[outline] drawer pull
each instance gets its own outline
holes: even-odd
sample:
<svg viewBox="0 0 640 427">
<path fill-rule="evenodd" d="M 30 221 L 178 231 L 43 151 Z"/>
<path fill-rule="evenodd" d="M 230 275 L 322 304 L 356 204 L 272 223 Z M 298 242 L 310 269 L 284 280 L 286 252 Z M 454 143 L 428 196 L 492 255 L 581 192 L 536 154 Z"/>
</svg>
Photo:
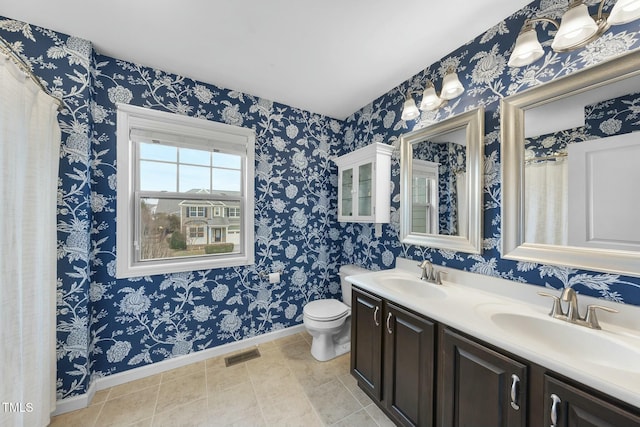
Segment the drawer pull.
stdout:
<svg viewBox="0 0 640 427">
<path fill-rule="evenodd" d="M 386 321 L 387 332 L 391 334 L 393 333 L 391 327 L 390 328 L 390 323 L 392 316 L 391 312 L 390 314 L 389 312 Z"/>
<path fill-rule="evenodd" d="M 374 322 L 376 326 L 380 326 L 380 323 L 378 319 L 379 307 L 380 306 L 376 306 L 374 312 L 373 316 Z"/>
<path fill-rule="evenodd" d="M 520 409 L 520 407 L 517 402 L 518 400 L 518 391 L 520 379 L 519 378 L 516 374 L 512 374 L 511 379 L 512 377 L 511 394 L 510 392 L 511 401 L 510 403 L 512 408 L 516 411 Z"/>
<path fill-rule="evenodd" d="M 558 404 L 561 403 L 561 399 L 555 394 L 551 394 L 551 397 L 550 395 L 552 401 L 550 417 L 551 422 L 551 426 L 549 427 L 557 427 L 558 419 Z"/>
</svg>

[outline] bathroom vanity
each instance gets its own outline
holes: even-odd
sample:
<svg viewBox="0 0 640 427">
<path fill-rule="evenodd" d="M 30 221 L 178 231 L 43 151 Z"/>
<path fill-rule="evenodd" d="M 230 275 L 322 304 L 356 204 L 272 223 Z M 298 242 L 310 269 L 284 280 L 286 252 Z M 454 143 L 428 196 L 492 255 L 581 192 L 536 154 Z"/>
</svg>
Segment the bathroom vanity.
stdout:
<svg viewBox="0 0 640 427">
<path fill-rule="evenodd" d="M 398 425 L 438 426 L 442 427 L 463 426 L 640 426 L 640 333 L 636 330 L 606 322 L 617 315 L 602 315 L 602 330 L 596 331 L 548 317 L 549 301 L 535 294 L 537 287 L 513 283 L 482 288 L 458 284 L 476 278 L 480 282 L 502 281 L 446 268 L 451 280 L 440 286 L 422 281 L 415 261 L 397 259 L 402 268 L 347 277 L 353 285 L 351 370 L 359 385 Z"/>
</svg>

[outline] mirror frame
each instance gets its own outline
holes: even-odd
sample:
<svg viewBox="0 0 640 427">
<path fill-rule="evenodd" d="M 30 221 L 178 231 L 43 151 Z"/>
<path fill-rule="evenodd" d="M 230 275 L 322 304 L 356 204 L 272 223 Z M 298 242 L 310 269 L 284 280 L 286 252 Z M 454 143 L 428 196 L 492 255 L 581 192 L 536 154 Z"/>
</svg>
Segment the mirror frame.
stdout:
<svg viewBox="0 0 640 427">
<path fill-rule="evenodd" d="M 404 134 L 401 138 L 401 162 L 400 191 L 401 216 L 400 231 L 402 243 L 476 254 L 482 253 L 482 215 L 484 143 L 484 106 L 466 112 L 452 117 L 427 127 Z M 414 233 L 410 231 L 411 211 L 411 206 L 412 146 L 427 139 L 436 137 L 461 128 L 466 128 L 466 168 L 468 184 L 468 236 L 456 236 L 418 233 Z"/>
<path fill-rule="evenodd" d="M 524 242 L 524 144 L 525 136 L 524 127 L 525 111 L 535 107 L 628 78 L 640 74 L 640 51 L 636 50 L 610 60 L 502 99 L 500 104 L 501 116 L 501 159 L 502 205 L 501 209 L 502 221 L 502 257 L 508 259 L 554 265 L 567 266 L 587 270 L 615 273 L 631 276 L 640 276 L 640 252 L 542 244 Z"/>
</svg>

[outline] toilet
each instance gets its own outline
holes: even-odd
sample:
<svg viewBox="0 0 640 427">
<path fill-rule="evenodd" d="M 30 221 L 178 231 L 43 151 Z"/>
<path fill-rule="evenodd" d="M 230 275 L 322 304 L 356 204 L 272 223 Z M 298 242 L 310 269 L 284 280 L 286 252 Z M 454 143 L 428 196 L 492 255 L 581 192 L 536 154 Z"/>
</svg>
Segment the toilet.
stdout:
<svg viewBox="0 0 640 427">
<path fill-rule="evenodd" d="M 303 307 L 303 322 L 307 331 L 312 337 L 311 355 L 318 361 L 327 361 L 350 351 L 351 315 L 351 284 L 344 280 L 347 276 L 369 272 L 371 271 L 355 265 L 345 265 L 340 268 L 339 273 L 342 291 L 342 301 L 335 299 L 323 299 L 310 302 Z"/>
</svg>

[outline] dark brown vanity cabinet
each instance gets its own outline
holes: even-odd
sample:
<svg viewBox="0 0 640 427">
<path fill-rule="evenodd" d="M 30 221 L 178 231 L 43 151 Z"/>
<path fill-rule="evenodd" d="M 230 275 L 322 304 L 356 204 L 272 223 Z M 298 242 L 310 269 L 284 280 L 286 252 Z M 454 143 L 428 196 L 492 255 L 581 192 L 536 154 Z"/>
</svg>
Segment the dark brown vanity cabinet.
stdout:
<svg viewBox="0 0 640 427">
<path fill-rule="evenodd" d="M 640 427 L 640 409 L 630 406 L 549 371 L 544 367 L 517 357 L 429 319 L 366 291 L 354 287 L 352 297 L 351 371 L 360 386 L 385 412 L 399 426 L 479 427 Z"/>
<path fill-rule="evenodd" d="M 640 426 L 640 416 L 633 414 L 620 406 L 614 405 L 582 389 L 549 375 L 544 375 L 544 393 L 546 401 L 544 405 L 544 424 L 553 427 L 635 427 Z"/>
<path fill-rule="evenodd" d="M 382 299 L 372 294 L 359 291 L 354 288 L 352 292 L 351 357 L 351 373 L 357 380 L 360 387 L 376 401 L 380 401 L 382 397 L 382 328 L 381 324 L 383 313 Z"/>
<path fill-rule="evenodd" d="M 502 354 L 482 345 L 446 328 L 442 328 L 440 338 L 440 349 L 438 387 L 438 426 L 445 427 L 526 427 L 527 405 L 527 366 Z"/>
<path fill-rule="evenodd" d="M 387 302 L 385 309 L 384 360 L 383 403 L 392 416 L 400 425 L 411 426 L 432 426 L 434 421 L 435 351 L 435 342 L 436 336 L 434 323 L 421 316 L 412 313 L 394 304 Z"/>
<path fill-rule="evenodd" d="M 436 335 L 434 323 L 427 319 L 392 303 L 383 300 L 371 294 L 354 289 L 352 297 L 352 332 L 351 369 L 359 384 L 399 426 L 433 426 L 434 419 L 435 343 Z"/>
</svg>

